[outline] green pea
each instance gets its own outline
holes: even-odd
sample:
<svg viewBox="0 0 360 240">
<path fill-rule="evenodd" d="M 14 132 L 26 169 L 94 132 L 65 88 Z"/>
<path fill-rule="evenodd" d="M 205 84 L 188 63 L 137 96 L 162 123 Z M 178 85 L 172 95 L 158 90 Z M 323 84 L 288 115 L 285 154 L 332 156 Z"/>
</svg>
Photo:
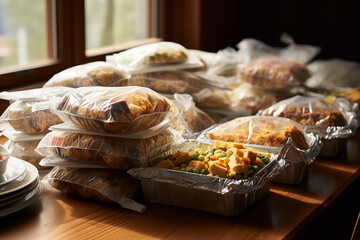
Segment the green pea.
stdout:
<svg viewBox="0 0 360 240">
<path fill-rule="evenodd" d="M 196 148 L 194 151 L 198 153 L 201 151 L 204 151 L 200 148 Z"/>
<path fill-rule="evenodd" d="M 199 155 L 198 158 L 198 160 L 203 161 L 205 160 L 205 156 L 203 155 Z"/>
<path fill-rule="evenodd" d="M 204 155 L 204 157 L 207 153 L 204 151 L 199 151 L 200 156 L 201 155 Z"/>
<path fill-rule="evenodd" d="M 184 169 L 188 166 L 184 163 L 183 162 L 180 166 L 180 168 L 184 168 Z"/>
<path fill-rule="evenodd" d="M 219 158 L 227 157 L 226 153 L 223 152 L 219 153 L 213 154 Z"/>
<path fill-rule="evenodd" d="M 192 159 L 196 159 L 194 160 L 198 159 L 199 155 L 198 153 L 194 152 L 192 154 L 191 152 L 190 158 Z"/>
<path fill-rule="evenodd" d="M 214 153 L 214 154 L 223 153 L 224 151 L 220 149 L 219 150 L 215 150 Z"/>
</svg>

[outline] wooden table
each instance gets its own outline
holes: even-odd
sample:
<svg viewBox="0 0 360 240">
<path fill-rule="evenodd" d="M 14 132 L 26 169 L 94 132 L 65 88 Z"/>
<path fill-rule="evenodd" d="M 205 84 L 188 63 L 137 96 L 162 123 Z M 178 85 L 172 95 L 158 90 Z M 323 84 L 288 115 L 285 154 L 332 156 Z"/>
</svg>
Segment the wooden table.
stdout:
<svg viewBox="0 0 360 240">
<path fill-rule="evenodd" d="M 16 213 L 0 218 L 0 239 L 62 239 L 197 239 L 292 239 L 318 235 L 323 237 L 328 231 L 330 235 L 333 229 L 329 225 L 323 226 L 336 219 L 343 223 L 348 221 L 350 231 L 353 227 L 359 210 L 359 204 L 355 203 L 360 197 L 353 189 L 359 186 L 360 162 L 360 130 L 356 135 L 348 140 L 346 148 L 338 158 L 318 158 L 310 166 L 308 174 L 300 184 L 296 185 L 272 184 L 270 194 L 254 205 L 235 217 L 226 217 L 198 211 L 174 207 L 149 204 L 146 212 L 141 214 L 117 206 L 87 201 L 65 195 L 54 189 L 46 189 L 40 201 Z M 346 213 L 345 208 L 351 208 L 355 217 L 341 219 Z M 319 227 L 323 229 L 313 230 Z"/>
</svg>

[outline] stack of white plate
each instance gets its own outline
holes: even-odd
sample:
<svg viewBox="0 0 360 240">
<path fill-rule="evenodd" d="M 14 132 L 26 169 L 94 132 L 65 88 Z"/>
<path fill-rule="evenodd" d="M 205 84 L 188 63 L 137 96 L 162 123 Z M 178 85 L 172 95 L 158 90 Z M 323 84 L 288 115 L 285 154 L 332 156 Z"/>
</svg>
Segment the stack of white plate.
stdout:
<svg viewBox="0 0 360 240">
<path fill-rule="evenodd" d="M 7 167 L 6 172 L 0 176 L 0 217 L 4 216 L 22 209 L 28 206 L 38 200 L 44 188 L 42 183 L 40 182 L 39 173 L 36 167 L 29 163 L 20 159 L 10 156 Z"/>
</svg>

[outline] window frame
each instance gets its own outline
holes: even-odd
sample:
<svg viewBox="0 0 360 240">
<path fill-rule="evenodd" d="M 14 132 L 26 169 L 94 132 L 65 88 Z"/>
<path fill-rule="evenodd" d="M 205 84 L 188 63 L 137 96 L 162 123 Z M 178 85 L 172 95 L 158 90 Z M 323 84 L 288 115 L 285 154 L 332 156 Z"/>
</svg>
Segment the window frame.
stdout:
<svg viewBox="0 0 360 240">
<path fill-rule="evenodd" d="M 49 58 L 53 57 L 54 60 L 46 60 L 24 66 L 10 67 L 5 70 L 0 72 L 0 90 L 10 90 L 16 88 L 28 88 L 25 86 L 32 86 L 41 87 L 45 81 L 51 78 L 54 74 L 72 66 L 94 61 L 104 61 L 107 55 L 125 50 L 137 46 L 149 43 L 160 41 L 161 39 L 154 37 L 149 37 L 145 39 L 117 45 L 91 50 L 91 56 L 86 56 L 85 47 L 86 49 L 85 36 L 85 0 L 45 0 L 46 4 L 47 14 L 46 18 L 49 24 L 47 28 Z M 148 0 L 148 23 L 149 29 L 148 36 L 158 35 L 153 31 L 157 28 L 154 24 L 154 11 L 157 5 L 157 0 Z M 55 33 L 53 27 L 53 21 L 55 21 L 56 27 Z"/>
</svg>

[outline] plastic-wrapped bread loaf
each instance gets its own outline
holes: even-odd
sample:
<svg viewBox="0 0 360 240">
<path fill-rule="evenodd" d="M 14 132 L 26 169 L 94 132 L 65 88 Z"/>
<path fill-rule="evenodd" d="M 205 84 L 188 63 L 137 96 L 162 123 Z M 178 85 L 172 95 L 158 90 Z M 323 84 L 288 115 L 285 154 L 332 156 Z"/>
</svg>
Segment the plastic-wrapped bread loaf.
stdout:
<svg viewBox="0 0 360 240">
<path fill-rule="evenodd" d="M 123 69 L 112 65 L 106 62 L 98 61 L 85 64 L 75 66 L 64 70 L 54 75 L 49 81 L 45 83 L 43 87 L 65 86 L 70 87 L 100 86 L 121 86 L 122 82 L 127 80 L 131 75 Z"/>
<path fill-rule="evenodd" d="M 16 131 L 20 131 L 29 134 L 43 134 L 48 132 L 50 126 L 61 123 L 61 119 L 56 115 L 50 111 L 50 107 L 41 109 L 36 109 L 36 105 L 41 105 L 45 102 L 18 101 L 15 101 L 5 110 L 1 117 L 1 121 L 5 121 L 9 123 Z"/>
<path fill-rule="evenodd" d="M 77 195 L 87 199 L 105 202 L 114 202 L 120 204 L 122 207 L 134 210 L 142 213 L 146 207 L 134 201 L 139 197 L 140 185 L 138 181 L 130 176 L 125 172 L 120 170 L 88 168 L 75 168 L 55 167 L 44 177 L 43 181 L 47 182 L 48 184 L 66 194 Z"/>
<path fill-rule="evenodd" d="M 206 85 L 204 81 L 190 72 L 182 71 L 164 71 L 160 72 L 151 72 L 147 73 L 133 74 L 130 79 L 126 83 L 130 86 L 141 86 L 150 88 L 158 92 L 169 93 L 192 93 L 197 92 L 204 88 Z"/>
<path fill-rule="evenodd" d="M 45 157 L 59 157 L 77 161 L 88 164 L 92 164 L 119 169 L 127 169 L 135 167 L 145 166 L 148 158 L 168 149 L 177 143 L 178 137 L 176 133 L 168 129 L 166 129 L 160 133 L 150 137 L 142 139 L 137 139 L 113 137 L 87 134 L 81 133 L 54 131 L 48 134 L 42 139 L 37 148 L 36 151 Z"/>
<path fill-rule="evenodd" d="M 278 58 L 262 58 L 253 61 L 245 65 L 238 65 L 238 72 L 241 80 L 249 83 L 256 86 L 273 89 L 283 89 L 289 88 L 303 84 L 311 75 L 310 71 L 303 65 L 299 63 L 286 60 Z"/>
</svg>

